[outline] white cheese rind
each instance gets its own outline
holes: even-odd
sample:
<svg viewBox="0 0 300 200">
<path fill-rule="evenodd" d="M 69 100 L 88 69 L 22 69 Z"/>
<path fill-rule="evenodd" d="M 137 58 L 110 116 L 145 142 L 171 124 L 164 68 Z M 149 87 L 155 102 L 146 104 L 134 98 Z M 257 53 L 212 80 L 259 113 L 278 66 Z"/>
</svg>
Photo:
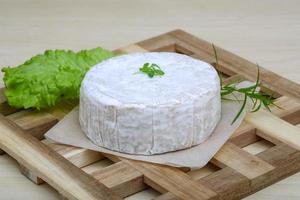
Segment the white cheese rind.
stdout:
<svg viewBox="0 0 300 200">
<path fill-rule="evenodd" d="M 84 132 L 93 143 L 106 148 L 124 153 L 150 155 L 183 149 L 199 144 L 207 139 L 211 134 L 220 118 L 221 107 L 220 96 L 220 85 L 217 73 L 213 67 L 206 63 L 181 54 L 171 53 L 137 53 L 120 56 L 110 59 L 95 66 L 87 73 L 82 83 L 80 93 L 80 124 Z M 146 74 L 136 73 L 145 62 L 155 63 L 159 65 L 166 74 L 161 77 L 149 78 Z"/>
</svg>

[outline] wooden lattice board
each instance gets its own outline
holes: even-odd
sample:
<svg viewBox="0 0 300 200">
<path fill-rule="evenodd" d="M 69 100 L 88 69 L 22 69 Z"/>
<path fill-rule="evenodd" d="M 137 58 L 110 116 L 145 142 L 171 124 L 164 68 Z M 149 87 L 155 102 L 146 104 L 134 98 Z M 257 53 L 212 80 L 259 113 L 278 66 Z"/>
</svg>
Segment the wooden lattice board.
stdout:
<svg viewBox="0 0 300 200">
<path fill-rule="evenodd" d="M 185 168 L 176 168 L 129 160 L 84 149 L 58 144 L 53 144 L 43 138 L 43 134 L 71 110 L 74 105 L 70 104 L 59 105 L 52 109 L 44 111 L 24 110 L 19 110 L 9 107 L 5 100 L 2 89 L 0 98 L 1 102 L 0 109 L 0 147 L 20 163 L 20 171 L 37 184 L 41 184 L 45 181 L 56 189 L 66 199 L 121 199 L 146 189 L 151 188 L 157 191 L 156 200 L 185 199 L 240 199 L 299 171 L 300 167 L 300 130 L 297 126 L 300 122 L 300 86 L 261 67 L 260 71 L 263 91 L 268 94 L 274 94 L 276 103 L 283 109 L 272 107 L 272 113 L 262 110 L 256 113 L 248 114 L 242 124 L 230 139 L 214 157 L 208 165 L 199 170 L 191 171 Z M 255 80 L 257 73 L 256 65 L 216 46 L 219 59 L 219 66 L 215 66 L 215 59 L 211 43 L 199 39 L 181 30 L 176 30 L 117 50 L 115 51 L 125 53 L 143 51 L 168 51 L 182 53 L 205 61 L 212 64 L 226 77 L 225 82 L 229 82 L 237 80 Z M 269 147 L 259 152 L 249 153 L 246 146 L 250 146 L 259 142 L 268 143 Z M 100 167 L 97 163 L 106 159 L 113 161 L 106 167 Z"/>
</svg>

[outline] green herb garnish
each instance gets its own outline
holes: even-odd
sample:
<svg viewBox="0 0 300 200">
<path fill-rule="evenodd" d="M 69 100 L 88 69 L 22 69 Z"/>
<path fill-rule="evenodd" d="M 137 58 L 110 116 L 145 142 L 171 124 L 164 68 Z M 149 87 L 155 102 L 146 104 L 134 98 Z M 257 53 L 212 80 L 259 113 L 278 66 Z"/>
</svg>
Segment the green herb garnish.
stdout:
<svg viewBox="0 0 300 200">
<path fill-rule="evenodd" d="M 140 72 L 145 73 L 151 78 L 153 78 L 155 76 L 163 76 L 165 74 L 158 65 L 153 63 L 150 65 L 149 63 L 145 63 L 139 70 Z"/>
<path fill-rule="evenodd" d="M 244 109 L 245 109 L 248 98 L 252 101 L 253 105 L 251 109 L 251 112 L 256 112 L 261 109 L 262 104 L 267 110 L 271 111 L 269 107 L 271 105 L 275 105 L 273 100 L 272 97 L 262 93 L 259 91 L 257 91 L 257 88 L 260 87 L 260 80 L 259 65 L 257 65 L 258 69 L 257 75 L 256 82 L 254 85 L 242 88 L 238 88 L 237 85 L 239 83 L 231 83 L 224 85 L 222 83 L 222 76 L 223 75 L 219 74 L 221 87 L 221 98 L 224 100 L 242 101 L 242 106 L 233 120 L 231 124 L 233 124 L 239 117 Z M 219 66 L 218 58 L 215 46 L 212 44 L 216 60 L 216 64 L 218 68 L 218 64 Z M 236 92 L 242 94 L 243 96 L 243 100 L 239 100 L 235 95 Z M 231 94 L 235 99 L 226 98 L 226 96 Z"/>
</svg>

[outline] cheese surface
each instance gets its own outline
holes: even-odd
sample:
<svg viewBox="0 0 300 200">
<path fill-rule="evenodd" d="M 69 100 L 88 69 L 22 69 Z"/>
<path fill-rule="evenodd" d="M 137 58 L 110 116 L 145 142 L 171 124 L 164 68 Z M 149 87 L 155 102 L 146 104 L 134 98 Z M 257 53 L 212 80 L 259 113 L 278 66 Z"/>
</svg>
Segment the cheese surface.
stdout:
<svg viewBox="0 0 300 200">
<path fill-rule="evenodd" d="M 114 57 L 95 66 L 87 73 L 81 85 L 80 94 L 80 112 L 79 119 L 81 127 L 86 135 L 93 143 L 106 148 L 124 153 L 150 155 L 183 149 L 199 144 L 207 139 L 211 134 L 220 118 L 221 107 L 220 96 L 220 84 L 218 74 L 212 66 L 206 63 L 181 54 L 162 52 L 153 53 L 136 53 Z M 165 75 L 151 78 L 146 74 L 138 71 L 146 62 L 157 64 L 164 71 Z"/>
</svg>

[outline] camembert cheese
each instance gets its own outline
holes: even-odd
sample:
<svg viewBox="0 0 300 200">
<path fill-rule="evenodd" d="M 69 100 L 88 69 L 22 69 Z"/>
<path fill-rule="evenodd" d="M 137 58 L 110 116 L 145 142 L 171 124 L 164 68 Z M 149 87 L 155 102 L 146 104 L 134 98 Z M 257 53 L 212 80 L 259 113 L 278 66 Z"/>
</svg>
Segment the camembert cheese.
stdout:
<svg viewBox="0 0 300 200">
<path fill-rule="evenodd" d="M 210 136 L 218 122 L 221 114 L 220 81 L 216 70 L 209 64 L 181 54 L 162 52 L 153 52 L 151 53 L 137 53 L 124 55 L 112 58 L 93 67 L 86 75 L 82 83 L 80 91 L 80 112 L 79 121 L 84 132 L 91 141 L 97 145 L 116 151 L 125 153 L 149 155 L 163 153 L 188 148 L 201 143 Z M 151 78 L 146 73 L 140 73 L 139 69 L 145 63 L 155 63 L 164 71 L 165 75 Z"/>
</svg>

